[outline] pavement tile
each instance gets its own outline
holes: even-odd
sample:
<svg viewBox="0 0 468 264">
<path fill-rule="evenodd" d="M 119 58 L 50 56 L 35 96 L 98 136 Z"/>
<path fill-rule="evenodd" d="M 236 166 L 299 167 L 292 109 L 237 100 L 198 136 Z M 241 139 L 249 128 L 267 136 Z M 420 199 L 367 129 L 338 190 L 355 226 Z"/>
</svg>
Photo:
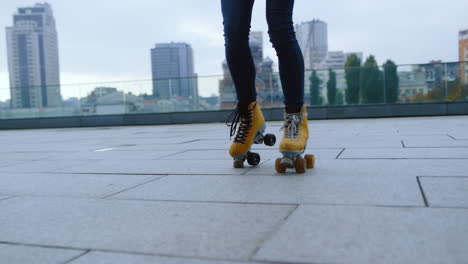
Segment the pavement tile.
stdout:
<svg viewBox="0 0 468 264">
<path fill-rule="evenodd" d="M 420 181 L 428 202 L 429 206 L 448 207 L 459 207 L 468 208 L 468 176 L 466 177 L 420 177 Z"/>
<path fill-rule="evenodd" d="M 240 174 L 244 173 L 248 170 L 249 166 L 243 169 L 234 169 L 232 166 L 232 161 L 222 160 L 197 160 L 192 160 L 135 160 L 124 162 L 117 160 L 103 160 L 85 164 L 80 163 L 75 166 L 60 167 L 55 170 L 56 172 L 79 173 L 119 173 L 142 174 L 217 174 L 221 175 L 226 174 Z"/>
<path fill-rule="evenodd" d="M 125 161 L 142 160 L 153 160 L 157 159 L 177 153 L 182 152 L 175 150 L 158 150 L 136 151 L 123 151 L 118 148 L 99 148 L 93 151 L 78 152 L 65 155 L 61 154 L 54 154 L 48 157 L 47 156 L 47 160 L 121 160 Z"/>
<path fill-rule="evenodd" d="M 189 160 L 193 159 L 202 160 L 227 160 L 232 161 L 232 158 L 229 154 L 227 150 L 190 150 L 183 152 L 166 157 L 162 158 L 164 160 L 170 159 L 181 160 Z M 311 150 L 315 154 L 319 156 L 323 159 L 335 159 L 338 155 L 343 149 L 330 149 L 315 149 Z M 277 149 L 262 150 L 256 151 L 254 148 L 252 151 L 257 153 L 261 155 L 262 160 L 280 157 L 281 155 Z"/>
<path fill-rule="evenodd" d="M 340 155 L 340 159 L 468 159 L 468 148 L 434 148 L 429 151 L 425 148 L 402 148 L 398 149 L 394 148 L 365 149 L 364 149 L 347 149 Z"/>
<path fill-rule="evenodd" d="M 317 166 L 301 176 L 290 172 L 285 175 L 276 174 L 273 161 L 280 156 L 276 146 L 255 145 L 252 150 L 261 153 L 263 163 L 256 167 L 233 169 L 227 150 L 230 144 L 227 127 L 223 124 L 209 124 L 20 130 L 0 130 L 0 244 L 25 243 L 45 249 L 55 246 L 95 249 L 73 262 L 98 263 L 219 263 L 223 260 L 244 261 L 257 252 L 256 259 L 284 263 L 310 262 L 315 263 L 468 263 L 466 250 L 467 232 L 467 141 L 468 118 L 464 116 L 440 117 L 328 120 L 310 121 L 311 132 L 307 153 L 316 154 Z M 282 139 L 281 122 L 268 122 L 268 132 L 276 134 L 278 143 Z M 7 250 L 9 256 L 20 256 L 33 263 L 35 252 Z M 423 198 L 417 182 L 418 178 L 430 207 L 424 207 Z M 63 254 L 51 248 L 47 256 Z M 300 204 L 299 209 L 287 217 L 296 207 L 289 204 Z M 106 199 L 95 199 L 116 194 Z M 0 263 L 4 262 L 0 252 Z"/>
<path fill-rule="evenodd" d="M 456 160 L 450 159 L 436 160 L 420 160 L 416 159 L 406 160 L 388 160 L 380 159 L 358 160 L 345 159 L 331 160 L 323 159 L 319 156 L 316 156 L 316 164 L 314 169 L 310 169 L 306 171 L 305 175 L 319 175 L 331 177 L 359 177 L 363 176 L 386 177 L 391 177 L 395 175 L 399 175 L 412 177 L 428 175 L 433 176 L 465 176 L 468 169 L 468 161 L 461 159 Z M 278 175 L 274 168 L 274 160 L 269 160 L 260 166 L 248 170 L 246 174 L 251 175 Z M 294 170 L 288 170 L 286 175 L 295 175 Z"/>
<path fill-rule="evenodd" d="M 197 201 L 235 202 L 266 203 L 286 203 L 295 204 L 314 203 L 337 204 L 382 205 L 417 206 L 424 206 L 423 200 L 416 179 L 404 176 L 384 177 L 367 176 L 355 177 L 331 177 L 318 175 L 312 176 L 266 176 L 244 175 L 219 177 L 206 175 L 179 175 L 175 176 L 168 176 L 158 180 L 124 192 L 112 197 L 113 198 L 162 200 Z"/>
<path fill-rule="evenodd" d="M 299 208 L 270 240 L 266 242 L 255 256 L 253 260 L 326 263 L 468 263 L 468 252 L 465 245 L 468 240 L 468 210 L 434 209 L 423 208 L 371 207 L 352 206 L 348 207 L 340 206 L 310 206 L 306 205 Z"/>
<path fill-rule="evenodd" d="M 12 242 L 58 246 L 93 249 L 101 249 L 141 253 L 148 253 L 190 257 L 203 257 L 245 260 L 253 253 L 259 243 L 284 220 L 294 207 L 283 205 L 264 205 L 201 203 L 123 201 L 119 200 L 51 198 L 36 198 L 17 197 L 0 204 L 0 223 L 4 228 L 0 229 L 1 240 Z"/>
<path fill-rule="evenodd" d="M 94 252 L 90 252 L 84 256 L 77 259 L 77 260 L 70 262 L 70 264 L 126 264 L 130 263 L 147 264 L 247 264 L 253 262 L 234 262 L 214 260 L 202 260 L 182 258 L 163 257 L 155 256 L 142 255 L 130 254 L 116 253 Z"/>
<path fill-rule="evenodd" d="M 64 174 L 35 174 L 13 173 L 0 173 L 0 193 L 12 195 L 36 195 L 59 196 L 86 197 L 101 197 L 113 194 L 151 180 L 159 178 L 155 176 L 131 175 L 112 175 Z"/>
<path fill-rule="evenodd" d="M 11 196 L 0 195 L 0 201 L 6 199 L 10 198 Z"/>
<path fill-rule="evenodd" d="M 38 152 L 3 152 L 5 153 L 0 152 L 0 160 L 5 161 L 29 161 L 46 159 L 46 158 L 51 156 L 50 153 Z M 58 155 L 64 155 L 64 153 L 63 152 Z M 70 154 L 73 152 L 67 152 Z"/>
<path fill-rule="evenodd" d="M 374 140 L 370 140 L 366 138 L 351 138 L 348 140 L 337 139 L 333 140 L 334 139 L 328 139 L 326 135 L 322 138 L 316 137 L 315 139 L 311 138 L 308 144 L 309 148 L 313 147 L 314 148 L 402 148 L 401 139 L 392 139 Z"/>
<path fill-rule="evenodd" d="M 33 263 L 36 264 L 61 264 L 83 253 L 84 251 L 64 249 L 60 249 L 39 247 L 22 246 L 18 245 L 0 244 L 0 262 L 7 264 L 29 264 Z"/>
<path fill-rule="evenodd" d="M 20 164 L 25 162 L 26 161 L 18 160 L 11 160 L 3 159 L 5 160 L 0 160 L 0 169 L 11 165 Z"/>
<path fill-rule="evenodd" d="M 457 140 L 468 140 L 468 136 L 466 132 L 466 129 L 458 131 L 452 131 L 448 133 L 451 136 Z"/>
<path fill-rule="evenodd" d="M 41 160 L 37 161 L 17 161 L 6 166 L 0 168 L 0 174 L 7 172 L 44 173 L 49 173 L 59 171 L 59 169 L 65 170 L 71 167 L 79 167 L 83 168 L 95 163 L 97 161 L 85 160 L 64 160 L 60 161 L 52 160 Z"/>
<path fill-rule="evenodd" d="M 467 141 L 463 140 L 454 140 L 449 138 L 438 140 L 427 140 L 415 138 L 416 139 L 407 139 L 403 141 L 406 147 L 409 148 L 442 148 L 446 147 L 459 148 L 463 147 L 464 148 L 468 148 L 468 139 Z"/>
</svg>

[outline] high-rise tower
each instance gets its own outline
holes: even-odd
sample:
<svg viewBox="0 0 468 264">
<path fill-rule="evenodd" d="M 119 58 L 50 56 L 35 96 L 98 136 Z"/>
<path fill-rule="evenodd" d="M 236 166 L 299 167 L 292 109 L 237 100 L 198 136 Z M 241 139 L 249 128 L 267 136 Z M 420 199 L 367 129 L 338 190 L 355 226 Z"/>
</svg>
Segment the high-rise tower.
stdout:
<svg viewBox="0 0 468 264">
<path fill-rule="evenodd" d="M 57 35 L 54 16 L 50 5 L 46 3 L 43 4 L 39 3 L 31 7 L 18 8 L 17 12 L 13 17 L 13 26 L 6 28 L 7 38 L 7 47 L 11 95 L 11 108 L 31 108 L 54 107 L 61 106 L 62 103 L 60 91 L 60 86 L 58 44 Z"/>
<path fill-rule="evenodd" d="M 320 20 L 315 19 L 308 22 L 304 22 L 295 26 L 296 33 L 298 42 L 303 53 L 305 65 L 306 70 L 317 68 L 320 63 L 326 58 L 328 51 L 328 37 L 327 24 Z"/>
<path fill-rule="evenodd" d="M 194 70 L 194 64 L 193 51 L 190 45 L 186 43 L 175 43 L 164 43 L 156 44 L 155 48 L 151 49 L 152 72 L 153 80 L 153 94 L 156 98 L 163 99 L 167 99 L 175 97 L 181 97 L 192 98 L 196 101 L 198 97 L 197 79 Z"/>
</svg>

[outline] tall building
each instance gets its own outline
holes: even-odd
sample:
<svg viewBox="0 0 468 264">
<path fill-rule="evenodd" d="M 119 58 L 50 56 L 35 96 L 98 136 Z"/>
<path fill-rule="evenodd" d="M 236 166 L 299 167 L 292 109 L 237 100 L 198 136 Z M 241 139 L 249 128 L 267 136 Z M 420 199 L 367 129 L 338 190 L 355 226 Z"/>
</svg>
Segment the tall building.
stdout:
<svg viewBox="0 0 468 264">
<path fill-rule="evenodd" d="M 198 102 L 198 92 L 197 77 L 194 71 L 194 62 L 193 51 L 190 45 L 186 43 L 164 43 L 156 44 L 155 48 L 151 49 L 152 74 L 153 80 L 153 94 L 156 99 L 166 99 L 178 97 L 190 98 L 194 100 L 194 102 Z"/>
<path fill-rule="evenodd" d="M 326 58 L 328 51 L 328 36 L 327 23 L 317 19 L 302 23 L 295 26 L 296 33 L 299 44 L 304 56 L 305 68 L 308 70 L 317 68 L 322 61 Z"/>
<path fill-rule="evenodd" d="M 38 3 L 31 7 L 18 8 L 17 13 L 13 15 L 13 26 L 6 28 L 8 61 L 11 93 L 11 108 L 31 108 L 56 107 L 62 104 L 60 89 L 58 42 L 54 16 L 50 5 L 46 3 Z"/>
<path fill-rule="evenodd" d="M 468 84 L 468 29 L 459 32 L 459 60 L 460 62 L 464 62 L 460 67 L 460 72 L 461 80 L 462 78 L 464 84 Z"/>
</svg>

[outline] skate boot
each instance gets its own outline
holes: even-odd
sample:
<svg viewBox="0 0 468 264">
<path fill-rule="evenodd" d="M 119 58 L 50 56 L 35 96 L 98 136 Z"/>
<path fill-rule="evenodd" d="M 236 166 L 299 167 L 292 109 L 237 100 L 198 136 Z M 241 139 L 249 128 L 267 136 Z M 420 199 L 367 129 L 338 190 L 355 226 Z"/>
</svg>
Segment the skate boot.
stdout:
<svg viewBox="0 0 468 264">
<path fill-rule="evenodd" d="M 280 145 L 279 149 L 283 156 L 283 158 L 276 159 L 275 168 L 278 173 L 285 173 L 287 168 L 295 168 L 297 173 L 304 173 L 306 168 L 314 168 L 315 162 L 315 157 L 312 155 L 306 155 L 302 159 L 302 155 L 305 151 L 309 134 L 308 128 L 307 109 L 304 105 L 299 113 L 285 113 L 285 121 L 282 129 L 284 130 L 284 135 Z"/>
<path fill-rule="evenodd" d="M 248 104 L 238 104 L 237 108 L 230 115 L 226 124 L 231 127 L 230 137 L 235 136 L 230 148 L 229 153 L 234 159 L 234 168 L 244 168 L 244 161 L 247 160 L 248 164 L 254 166 L 258 165 L 260 162 L 260 155 L 250 151 L 252 144 L 261 144 L 263 143 L 268 146 L 273 146 L 276 142 L 276 137 L 272 134 L 263 135 L 266 127 L 263 115 L 259 105 L 255 101 Z"/>
</svg>

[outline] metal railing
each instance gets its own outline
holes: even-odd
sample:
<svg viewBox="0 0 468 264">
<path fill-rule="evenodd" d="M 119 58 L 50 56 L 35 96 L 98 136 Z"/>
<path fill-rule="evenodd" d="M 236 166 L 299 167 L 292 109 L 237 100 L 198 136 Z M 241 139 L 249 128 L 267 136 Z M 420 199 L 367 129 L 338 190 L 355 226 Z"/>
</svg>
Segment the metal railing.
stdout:
<svg viewBox="0 0 468 264">
<path fill-rule="evenodd" d="M 0 88 L 0 119 L 12 119 L 99 115 L 205 111 L 235 108 L 236 100 L 233 81 L 229 75 L 207 76 L 165 79 L 121 81 L 92 83 L 68 84 L 44 86 L 33 86 L 6 88 Z M 305 100 L 307 105 L 316 106 L 326 106 L 380 104 L 435 102 L 468 101 L 468 62 L 458 62 L 444 63 L 437 62 L 428 64 L 400 65 L 387 64 L 383 66 L 351 67 L 336 69 L 322 69 L 305 72 Z M 258 69 L 256 84 L 259 103 L 265 108 L 283 107 L 283 96 L 279 73 Z M 198 96 L 200 90 L 216 93 L 216 95 L 206 97 Z M 46 101 L 41 97 L 47 93 Z"/>
</svg>

